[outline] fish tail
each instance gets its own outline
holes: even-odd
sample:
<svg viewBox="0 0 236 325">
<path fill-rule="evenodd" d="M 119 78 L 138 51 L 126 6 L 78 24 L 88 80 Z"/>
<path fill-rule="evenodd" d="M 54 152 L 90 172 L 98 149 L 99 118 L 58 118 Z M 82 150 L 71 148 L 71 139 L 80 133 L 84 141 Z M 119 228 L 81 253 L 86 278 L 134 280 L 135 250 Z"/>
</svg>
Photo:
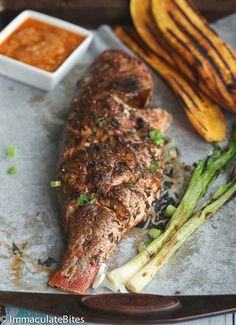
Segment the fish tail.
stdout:
<svg viewBox="0 0 236 325">
<path fill-rule="evenodd" d="M 69 277 L 65 275 L 63 269 L 59 269 L 49 280 L 48 282 L 49 286 L 56 288 L 62 291 L 66 291 L 66 292 L 83 294 L 86 292 L 93 282 L 96 275 L 99 269 L 99 265 L 89 265 L 85 273 L 79 270 L 72 276 Z"/>
</svg>

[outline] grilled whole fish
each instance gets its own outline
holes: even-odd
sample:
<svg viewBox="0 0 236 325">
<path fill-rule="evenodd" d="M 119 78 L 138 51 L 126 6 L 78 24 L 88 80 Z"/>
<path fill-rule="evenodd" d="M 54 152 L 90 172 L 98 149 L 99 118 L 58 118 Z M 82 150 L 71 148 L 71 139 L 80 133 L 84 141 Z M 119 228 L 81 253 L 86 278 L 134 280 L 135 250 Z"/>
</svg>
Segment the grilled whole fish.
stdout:
<svg viewBox="0 0 236 325">
<path fill-rule="evenodd" d="M 149 212 L 152 201 L 159 194 L 162 175 L 162 157 L 163 145 L 155 145 L 149 135 L 151 130 L 159 130 L 163 132 L 168 128 L 169 116 L 165 110 L 158 108 L 146 108 L 151 102 L 153 94 L 153 83 L 151 75 L 146 66 L 137 59 L 123 52 L 115 50 L 111 50 L 102 53 L 79 82 L 77 88 L 77 92 L 72 104 L 73 108 L 67 124 L 67 132 L 62 162 L 59 169 L 58 177 L 62 184 L 58 192 L 65 230 L 68 235 L 68 245 L 64 260 L 58 271 L 49 279 L 49 285 L 64 291 L 76 293 L 85 293 L 92 283 L 99 269 L 99 264 L 109 257 L 124 234 L 142 220 Z"/>
</svg>

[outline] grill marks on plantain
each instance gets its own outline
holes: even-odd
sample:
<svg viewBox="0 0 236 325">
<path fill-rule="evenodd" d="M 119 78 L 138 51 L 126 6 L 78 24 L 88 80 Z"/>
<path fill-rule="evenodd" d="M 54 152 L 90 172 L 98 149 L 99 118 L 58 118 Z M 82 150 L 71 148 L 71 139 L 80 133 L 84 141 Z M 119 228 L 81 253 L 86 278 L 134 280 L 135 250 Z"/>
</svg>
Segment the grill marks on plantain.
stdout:
<svg viewBox="0 0 236 325">
<path fill-rule="evenodd" d="M 228 64 L 224 59 L 220 52 L 215 46 L 211 40 L 211 39 L 206 36 L 199 27 L 194 24 L 180 6 L 174 1 L 174 5 L 178 8 L 179 11 L 182 15 L 196 32 L 200 34 L 201 36 L 209 45 L 214 51 L 216 55 L 221 61 L 225 66 L 229 72 L 233 81 L 236 82 L 235 76 L 233 74 Z M 207 48 L 205 51 L 207 52 Z M 193 9 L 192 9 L 193 11 L 195 10 Z M 198 43 L 199 45 L 199 42 Z M 235 61 L 235 58 L 234 59 Z"/>
<path fill-rule="evenodd" d="M 168 15 L 177 28 L 185 35 L 189 38 L 191 42 L 195 47 L 198 52 L 207 60 L 214 70 L 216 74 L 219 78 L 225 88 L 228 92 L 232 93 L 235 86 L 236 79 L 229 66 L 219 51 L 215 46 L 211 40 L 194 24 L 187 15 L 177 3 L 173 0 L 173 4 L 178 12 L 183 18 L 183 19 L 193 31 L 193 33 L 190 33 L 185 26 L 178 21 L 170 11 L 168 11 Z M 194 31 L 200 35 L 202 40 L 203 38 L 209 46 L 214 52 L 216 56 L 224 67 L 229 73 L 232 83 L 227 82 L 218 67 L 218 65 L 214 59 L 209 53 L 207 47 L 205 47 L 201 44 L 199 42 L 194 36 Z M 185 42 L 184 42 L 178 37 L 169 29 L 167 29 L 168 33 L 178 41 L 184 48 L 186 50 L 191 53 L 195 60 L 195 61 L 199 67 L 203 64 L 190 49 Z M 235 57 L 227 46 L 227 49 L 231 56 L 235 62 Z"/>
<path fill-rule="evenodd" d="M 185 94 L 195 107 L 197 111 L 199 109 L 197 104 L 194 100 L 182 85 L 178 82 L 176 78 L 172 77 L 173 80 L 177 85 L 181 92 L 183 92 Z M 190 111 L 188 105 L 184 100 L 182 96 L 180 99 L 184 102 L 185 106 L 185 108 L 189 111 Z M 198 98 L 197 92 L 196 95 Z M 200 97 L 199 98 L 200 100 Z"/>
<path fill-rule="evenodd" d="M 153 56 L 153 53 L 147 45 L 143 42 L 142 41 L 138 35 L 134 30 L 133 28 L 129 27 L 124 27 L 124 30 L 128 37 L 135 43 L 136 43 L 139 48 L 144 54 L 150 58 L 154 57 Z M 155 53 L 156 57 L 162 61 L 166 64 L 168 64 L 168 61 L 164 57 L 157 53 Z"/>
<path fill-rule="evenodd" d="M 185 27 L 179 22 L 177 21 L 171 12 L 168 12 L 169 15 L 171 19 L 179 29 L 182 32 L 186 35 L 187 35 L 190 40 L 191 40 L 192 44 L 194 44 L 195 48 L 199 51 L 202 56 L 206 58 L 206 59 L 211 65 L 214 70 L 224 85 L 227 86 L 221 73 L 217 66 L 217 65 L 214 60 L 209 54 L 206 48 L 203 47 L 193 35 L 189 33 Z M 202 66 L 202 62 L 194 55 L 188 47 L 189 53 L 190 51 L 193 57 L 194 57 L 195 61 L 198 65 L 198 66 Z M 187 47 L 186 45 L 185 49 Z"/>
<path fill-rule="evenodd" d="M 171 48 L 161 40 L 161 35 L 157 35 L 161 33 L 160 32 L 159 30 L 154 30 L 152 25 L 148 23 L 147 21 L 145 25 L 150 34 L 152 34 L 152 35 L 156 42 L 159 49 L 158 50 L 152 49 L 159 58 L 164 62 L 172 66 L 172 67 L 176 67 L 180 68 L 180 63 L 178 59 L 177 61 L 177 56 L 175 56 L 171 53 L 174 53 L 173 50 L 169 49 Z M 140 47 L 143 49 L 145 45 L 145 44 L 143 41 L 141 44 L 140 42 Z M 193 72 L 191 75 L 191 78 L 195 79 Z M 128 33 L 130 37 L 132 36 L 130 31 L 130 33 Z M 137 43 L 137 38 L 136 41 Z"/>
<path fill-rule="evenodd" d="M 148 46 L 141 41 L 141 40 L 132 29 L 131 27 L 126 27 L 128 26 L 124 27 L 124 30 L 127 35 L 136 43 L 137 43 L 138 46 L 142 48 L 142 51 L 146 54 L 144 55 L 151 56 L 151 52 Z"/>
<path fill-rule="evenodd" d="M 198 81 L 199 77 L 196 71 L 189 63 L 185 62 L 182 61 L 182 59 L 167 43 L 163 42 L 161 32 L 156 26 L 149 21 L 145 21 L 145 27 L 152 36 L 156 46 L 150 46 L 151 48 L 160 59 L 174 68 L 177 68 L 178 71 L 181 72 L 181 69 L 184 68 L 188 78 L 193 82 Z M 150 19 L 154 20 L 152 13 L 149 14 Z M 141 47 L 143 47 L 145 43 L 143 42 Z M 173 35 L 171 36 L 175 37 L 171 30 L 170 31 Z"/>
</svg>

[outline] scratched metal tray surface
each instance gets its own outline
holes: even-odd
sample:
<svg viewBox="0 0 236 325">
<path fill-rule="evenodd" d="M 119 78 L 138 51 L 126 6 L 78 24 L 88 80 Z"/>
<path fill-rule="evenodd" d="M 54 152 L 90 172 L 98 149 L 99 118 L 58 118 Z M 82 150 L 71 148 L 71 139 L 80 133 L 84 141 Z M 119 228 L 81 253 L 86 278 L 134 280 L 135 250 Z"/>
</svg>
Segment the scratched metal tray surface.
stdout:
<svg viewBox="0 0 236 325">
<path fill-rule="evenodd" d="M 103 25 L 96 33 L 94 41 L 85 57 L 79 64 L 54 91 L 47 93 L 0 76 L 0 280 L 0 290 L 41 292 L 52 293 L 57 291 L 47 286 L 47 280 L 63 256 L 66 241 L 60 221 L 60 215 L 54 190 L 49 187 L 49 181 L 55 179 L 60 140 L 70 108 L 70 104 L 77 81 L 86 68 L 99 53 L 108 48 L 125 48 L 116 38 L 110 28 Z M 158 273 L 151 283 L 146 287 L 145 292 L 159 294 L 172 294 L 179 293 L 188 295 L 203 294 L 225 294 L 236 293 L 236 230 L 235 199 L 230 202 L 189 239 L 177 253 Z M 180 151 L 182 161 L 191 164 L 207 155 L 211 150 L 211 146 L 202 140 L 192 129 L 175 97 L 163 81 L 153 73 L 156 85 L 155 96 L 155 104 L 164 107 L 174 116 L 168 135 L 174 139 L 176 145 Z M 120 243 L 116 252 L 109 261 L 109 267 L 113 268 L 123 263 L 136 253 L 135 242 L 143 230 L 134 229 L 130 231 Z M 224 39 L 236 46 L 236 14 L 217 22 L 214 26 Z M 17 145 L 17 157 L 7 157 L 5 153 L 6 146 Z M 14 166 L 18 169 L 16 175 L 8 175 L 6 171 L 10 166 Z M 235 118 L 232 114 L 226 113 L 229 125 Z M 89 293 L 103 293 L 105 289 L 101 288 Z"/>
</svg>

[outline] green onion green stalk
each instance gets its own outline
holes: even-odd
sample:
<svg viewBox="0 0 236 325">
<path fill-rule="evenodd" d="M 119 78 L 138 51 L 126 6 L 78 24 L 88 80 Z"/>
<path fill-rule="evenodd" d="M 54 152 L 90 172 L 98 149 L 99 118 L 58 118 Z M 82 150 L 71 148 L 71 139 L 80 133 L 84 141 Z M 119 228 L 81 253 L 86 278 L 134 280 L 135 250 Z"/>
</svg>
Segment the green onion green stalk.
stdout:
<svg viewBox="0 0 236 325">
<path fill-rule="evenodd" d="M 211 199 L 190 218 L 164 245 L 154 258 L 150 259 L 152 260 L 140 270 L 128 281 L 126 285 L 129 290 L 133 292 L 140 292 L 150 281 L 154 277 L 157 272 L 170 258 L 189 237 L 194 232 L 209 218 L 218 211 L 221 206 L 233 196 L 236 192 L 236 182 L 232 182 L 220 186 L 216 192 Z"/>
<path fill-rule="evenodd" d="M 108 273 L 108 279 L 115 285 L 125 285 L 131 277 L 141 269 L 160 251 L 163 246 L 183 225 L 192 215 L 199 201 L 206 193 L 209 187 L 216 178 L 218 174 L 236 154 L 236 124 L 234 124 L 232 130 L 230 141 L 228 146 L 223 153 L 218 145 L 214 144 L 213 154 L 206 159 L 206 161 L 200 161 L 195 169 L 193 173 L 186 191 L 181 201 L 172 216 L 166 228 L 165 232 L 160 235 L 149 244 L 146 248 L 120 268 L 114 270 Z"/>
</svg>

